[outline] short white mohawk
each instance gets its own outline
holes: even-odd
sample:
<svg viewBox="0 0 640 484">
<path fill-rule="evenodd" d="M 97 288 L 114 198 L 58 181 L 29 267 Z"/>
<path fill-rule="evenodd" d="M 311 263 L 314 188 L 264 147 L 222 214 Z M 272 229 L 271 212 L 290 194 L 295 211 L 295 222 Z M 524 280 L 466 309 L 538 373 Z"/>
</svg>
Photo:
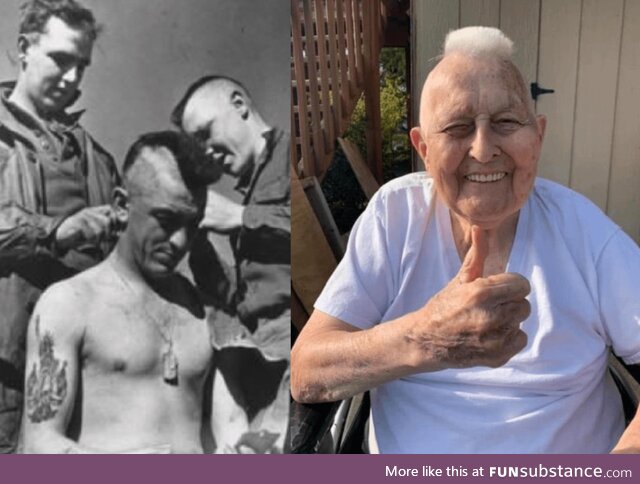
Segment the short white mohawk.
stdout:
<svg viewBox="0 0 640 484">
<path fill-rule="evenodd" d="M 482 56 L 497 57 L 502 60 L 511 60 L 513 52 L 513 42 L 498 29 L 493 27 L 477 26 L 472 26 L 450 31 L 446 36 L 443 49 L 443 56 L 458 52 L 464 54 L 474 56 Z"/>
</svg>

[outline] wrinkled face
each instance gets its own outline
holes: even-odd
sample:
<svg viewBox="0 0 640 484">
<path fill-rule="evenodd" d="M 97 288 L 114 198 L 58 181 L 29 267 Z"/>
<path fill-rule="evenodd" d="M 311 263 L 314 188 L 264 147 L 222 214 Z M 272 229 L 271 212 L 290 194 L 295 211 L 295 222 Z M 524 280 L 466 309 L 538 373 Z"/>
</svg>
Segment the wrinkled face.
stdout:
<svg viewBox="0 0 640 484">
<path fill-rule="evenodd" d="M 188 250 L 202 218 L 207 194 L 204 189 L 194 193 L 185 186 L 179 174 L 171 153 L 163 147 L 157 150 L 145 149 L 140 155 L 146 159 L 135 162 L 141 164 L 134 183 L 130 184 L 129 193 L 129 209 L 127 227 L 125 235 L 129 240 L 133 258 L 144 276 L 151 279 L 157 279 L 171 274 Z"/>
<path fill-rule="evenodd" d="M 414 128 L 411 134 L 412 142 L 424 161 L 427 170 L 433 178 L 438 195 L 454 213 L 471 223 L 488 228 L 498 226 L 516 213 L 525 203 L 535 178 L 545 124 L 544 117 L 535 118 L 524 99 L 527 94 L 512 67 L 494 60 L 473 58 L 457 55 L 447 56 L 435 69 L 426 84 L 421 106 L 421 128 Z"/>
<path fill-rule="evenodd" d="M 44 32 L 38 35 L 32 40 L 24 39 L 25 46 L 22 52 L 24 56 L 22 61 L 21 80 L 24 84 L 27 95 L 39 114 L 54 113 L 63 110 L 76 94 L 86 68 L 90 64 L 93 44 L 92 40 L 80 30 L 72 29 L 63 21 L 56 17 L 51 17 L 45 26 Z"/>
<path fill-rule="evenodd" d="M 236 105 L 232 102 L 231 98 L 223 92 L 219 92 L 209 86 L 202 86 L 191 98 L 185 107 L 182 123 L 183 130 L 197 141 L 211 158 L 214 164 L 222 167 L 223 171 L 235 177 L 240 177 L 253 166 L 254 156 L 250 139 L 250 134 L 245 114 L 246 104 Z"/>
</svg>

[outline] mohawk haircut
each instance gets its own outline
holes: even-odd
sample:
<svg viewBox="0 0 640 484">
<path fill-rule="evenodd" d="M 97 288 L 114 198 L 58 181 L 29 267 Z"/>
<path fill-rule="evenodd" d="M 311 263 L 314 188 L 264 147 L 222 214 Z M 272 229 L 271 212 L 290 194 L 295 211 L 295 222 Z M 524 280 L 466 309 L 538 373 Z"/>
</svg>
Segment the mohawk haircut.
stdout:
<svg viewBox="0 0 640 484">
<path fill-rule="evenodd" d="M 210 161 L 201 148 L 189 137 L 182 133 L 170 130 L 153 132 L 141 135 L 132 145 L 126 154 L 122 169 L 124 181 L 128 179 L 131 169 L 141 157 L 142 151 L 147 148 L 154 149 L 165 148 L 173 155 L 180 173 L 187 187 L 191 190 L 202 188 L 215 181 L 216 177 L 211 175 Z"/>
<path fill-rule="evenodd" d="M 447 34 L 444 44 L 443 51 L 443 57 L 453 53 L 460 53 L 472 56 L 484 56 L 495 57 L 504 61 L 512 61 L 513 49 L 513 42 L 498 29 L 493 27 L 475 26 L 471 26 L 451 31 Z"/>
<path fill-rule="evenodd" d="M 521 71 L 515 64 L 513 60 L 514 44 L 502 31 L 495 27 L 477 26 L 471 26 L 450 31 L 445 38 L 442 59 L 452 54 L 460 54 L 472 57 L 478 57 L 494 59 L 500 62 L 506 72 L 513 76 L 519 96 L 526 105 L 532 119 L 535 112 L 532 99 Z"/>
</svg>

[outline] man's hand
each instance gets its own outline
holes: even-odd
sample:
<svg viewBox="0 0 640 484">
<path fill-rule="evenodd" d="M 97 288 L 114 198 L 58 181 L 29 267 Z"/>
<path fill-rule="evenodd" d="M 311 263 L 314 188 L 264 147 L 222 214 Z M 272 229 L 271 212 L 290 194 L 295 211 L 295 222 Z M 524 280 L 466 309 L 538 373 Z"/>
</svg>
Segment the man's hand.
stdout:
<svg viewBox="0 0 640 484">
<path fill-rule="evenodd" d="M 203 228 L 215 231 L 221 233 L 227 233 L 242 226 L 242 220 L 245 207 L 212 190 L 208 190 L 206 207 L 204 217 L 200 225 Z"/>
<path fill-rule="evenodd" d="M 433 369 L 433 357 L 442 364 L 442 368 L 463 368 L 477 366 L 500 367 L 526 346 L 527 336 L 520 328 L 520 323 L 530 315 L 530 304 L 525 298 L 530 291 L 529 282 L 519 274 L 511 273 L 498 274 L 482 278 L 484 265 L 488 250 L 484 231 L 474 225 L 472 229 L 472 245 L 465 258 L 458 274 L 444 289 L 433 297 L 418 313 L 418 318 L 409 337 L 417 346 L 419 352 L 418 361 L 420 366 L 420 357 L 424 354 L 424 366 Z"/>
<path fill-rule="evenodd" d="M 97 246 L 99 243 L 112 237 L 115 231 L 116 221 L 114 212 L 110 205 L 100 205 L 102 206 L 88 207 L 65 219 L 56 230 L 55 235 L 56 246 L 63 250 L 73 249 L 85 244 Z"/>
</svg>

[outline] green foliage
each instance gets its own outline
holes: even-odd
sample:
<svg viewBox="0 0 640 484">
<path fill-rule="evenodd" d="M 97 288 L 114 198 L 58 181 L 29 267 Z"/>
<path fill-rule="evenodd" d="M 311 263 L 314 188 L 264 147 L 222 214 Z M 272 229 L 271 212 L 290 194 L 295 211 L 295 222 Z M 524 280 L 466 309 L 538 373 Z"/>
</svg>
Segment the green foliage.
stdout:
<svg viewBox="0 0 640 484">
<path fill-rule="evenodd" d="M 406 76 L 405 72 L 406 60 L 404 49 L 396 48 L 386 48 L 381 50 L 380 56 L 381 74 L 382 82 L 384 82 L 387 76 L 397 79 L 401 85 L 406 86 Z"/>
<path fill-rule="evenodd" d="M 345 233 L 349 231 L 358 217 L 367 205 L 367 199 L 356 178 L 346 157 L 338 145 L 332 163 L 323 180 L 321 186 L 329 207 L 340 233 Z"/>
<path fill-rule="evenodd" d="M 380 58 L 380 97 L 383 165 L 383 176 L 386 181 L 408 172 L 410 168 L 410 148 L 407 130 L 407 95 L 405 71 L 405 53 L 403 49 L 383 49 Z M 364 209 L 367 201 L 347 160 L 338 145 L 331 166 L 322 183 L 322 188 L 336 223 L 341 233 L 347 232 Z M 363 96 L 358 102 L 353 112 L 350 126 L 344 136 L 356 144 L 366 160 L 366 110 Z"/>
<path fill-rule="evenodd" d="M 380 100 L 383 167 L 384 179 L 388 180 L 395 177 L 400 172 L 409 165 L 410 151 L 409 141 L 406 127 L 407 119 L 407 100 L 405 72 L 405 57 L 403 49 L 383 49 L 381 55 L 381 83 Z M 356 143 L 366 160 L 366 112 L 364 98 L 361 96 L 352 115 L 351 124 L 344 136 Z M 404 165 L 399 170 L 398 164 Z"/>
</svg>

